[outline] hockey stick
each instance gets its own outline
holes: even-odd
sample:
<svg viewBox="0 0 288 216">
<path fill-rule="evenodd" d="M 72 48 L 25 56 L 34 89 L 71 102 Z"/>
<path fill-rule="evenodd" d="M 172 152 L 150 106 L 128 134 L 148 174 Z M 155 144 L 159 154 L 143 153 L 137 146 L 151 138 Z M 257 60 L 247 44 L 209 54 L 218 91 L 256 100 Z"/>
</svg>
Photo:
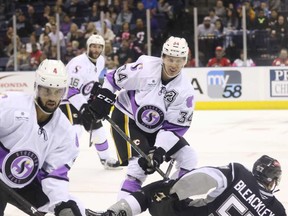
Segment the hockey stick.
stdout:
<svg viewBox="0 0 288 216">
<path fill-rule="evenodd" d="M 36 207 L 35 207 L 29 202 L 20 195 L 15 191 L 7 185 L 0 179 L 0 187 L 6 191 L 12 197 L 23 207 L 29 211 L 34 215 L 39 216 L 43 216 L 46 215 L 38 211 Z"/>
<path fill-rule="evenodd" d="M 122 137 L 123 138 L 128 142 L 129 142 L 134 149 L 136 151 L 144 158 L 146 159 L 149 164 L 151 164 L 152 163 L 151 158 L 148 157 L 135 143 L 131 138 L 127 136 L 113 120 L 108 116 L 104 118 L 111 124 L 111 125 Z M 166 179 L 166 175 L 159 167 L 155 167 L 155 170 L 165 179 Z M 172 167 L 171 168 L 172 170 Z"/>
</svg>

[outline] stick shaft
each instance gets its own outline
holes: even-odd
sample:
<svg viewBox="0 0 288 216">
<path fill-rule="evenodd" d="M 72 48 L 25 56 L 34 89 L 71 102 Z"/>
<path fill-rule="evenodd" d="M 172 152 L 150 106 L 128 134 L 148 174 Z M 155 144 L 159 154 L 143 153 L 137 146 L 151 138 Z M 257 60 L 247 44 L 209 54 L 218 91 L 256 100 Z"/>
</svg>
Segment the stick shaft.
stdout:
<svg viewBox="0 0 288 216">
<path fill-rule="evenodd" d="M 126 135 L 122 130 L 108 115 L 105 119 L 109 122 L 114 129 L 128 142 L 129 142 L 134 149 L 144 158 L 148 161 L 147 162 L 151 164 L 151 160 L 148 156 L 148 155 L 143 152 L 134 142 L 131 138 Z M 155 167 L 155 170 L 165 179 L 166 179 L 166 175 L 165 174 L 159 167 Z"/>
<path fill-rule="evenodd" d="M 44 214 L 40 213 L 37 209 L 36 207 L 35 207 L 29 202 L 20 195 L 7 185 L 0 179 L 0 187 L 4 190 L 18 202 L 23 207 L 27 210 L 31 212 L 33 215 L 40 216 L 44 216 Z"/>
</svg>

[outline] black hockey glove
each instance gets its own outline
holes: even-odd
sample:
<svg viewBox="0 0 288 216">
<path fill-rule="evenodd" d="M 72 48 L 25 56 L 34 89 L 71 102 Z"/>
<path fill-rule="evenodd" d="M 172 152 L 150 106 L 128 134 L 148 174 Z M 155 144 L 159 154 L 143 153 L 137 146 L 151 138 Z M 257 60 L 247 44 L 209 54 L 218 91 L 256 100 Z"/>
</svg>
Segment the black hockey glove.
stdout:
<svg viewBox="0 0 288 216">
<path fill-rule="evenodd" d="M 91 127 L 91 125 L 94 119 L 93 111 L 90 108 L 88 104 L 83 104 L 81 107 L 79 112 L 80 114 L 81 123 L 84 127 L 86 131 L 89 131 Z"/>
<path fill-rule="evenodd" d="M 79 208 L 78 207 L 75 201 L 71 200 L 70 200 L 66 202 L 61 202 L 60 204 L 56 206 L 54 210 L 55 214 L 55 216 L 82 216 L 82 215 Z"/>
<path fill-rule="evenodd" d="M 116 95 L 114 94 L 109 90 L 105 88 L 99 88 L 96 93 L 94 97 L 93 95 L 93 100 L 89 101 L 89 107 L 93 112 L 96 118 L 98 119 L 102 119 L 109 115 L 111 108 L 113 105 L 116 99 Z"/>
<path fill-rule="evenodd" d="M 149 151 L 148 157 L 152 158 L 151 159 L 151 164 L 149 164 L 149 163 L 146 159 L 142 157 L 138 159 L 138 163 L 141 168 L 145 171 L 145 174 L 151 174 L 155 172 L 155 168 L 160 166 L 163 163 L 164 159 L 166 153 L 164 149 L 160 147 L 158 148 L 155 147 Z"/>
<path fill-rule="evenodd" d="M 97 82 L 95 82 L 92 88 L 88 102 L 89 103 L 95 99 L 95 96 L 98 90 L 102 87 L 101 83 Z"/>
</svg>

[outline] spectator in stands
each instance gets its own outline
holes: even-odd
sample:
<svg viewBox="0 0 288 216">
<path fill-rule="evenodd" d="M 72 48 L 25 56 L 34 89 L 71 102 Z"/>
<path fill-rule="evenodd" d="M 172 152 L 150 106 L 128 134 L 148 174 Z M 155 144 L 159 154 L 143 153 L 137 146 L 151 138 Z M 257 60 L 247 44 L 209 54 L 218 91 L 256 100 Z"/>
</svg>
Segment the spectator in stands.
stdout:
<svg viewBox="0 0 288 216">
<path fill-rule="evenodd" d="M 113 5 L 109 5 L 108 8 L 108 9 L 105 13 L 105 20 L 109 20 L 111 24 L 112 29 L 113 28 L 116 22 L 117 17 L 118 15 L 116 11 L 114 6 Z M 115 34 L 118 32 L 114 32 Z"/>
<path fill-rule="evenodd" d="M 110 42 L 111 44 L 114 40 L 116 36 L 115 35 L 113 31 L 107 26 L 107 22 L 105 20 L 103 23 L 103 34 L 101 34 L 103 37 L 105 41 L 106 42 Z"/>
<path fill-rule="evenodd" d="M 227 8 L 226 16 L 224 20 L 223 19 L 224 26 L 228 29 L 226 30 L 234 31 L 232 30 L 237 30 L 239 27 L 239 20 L 235 10 L 231 9 L 232 8 Z"/>
<path fill-rule="evenodd" d="M 11 57 L 9 56 L 13 55 L 14 49 L 13 42 L 13 38 L 14 40 L 13 35 L 12 37 L 9 44 L 5 47 L 5 50 L 6 56 Z M 16 35 L 16 47 L 17 51 L 19 51 L 22 45 L 22 43 L 18 35 Z"/>
<path fill-rule="evenodd" d="M 237 67 L 241 67 L 245 66 L 249 67 L 256 66 L 256 65 L 252 59 L 247 56 L 247 60 L 245 65 L 244 58 L 244 54 L 242 48 L 240 51 L 240 56 L 238 57 L 241 57 L 235 60 L 234 61 L 232 65 L 232 66 Z"/>
<path fill-rule="evenodd" d="M 214 7 L 215 11 L 215 13 L 219 18 L 223 19 L 226 15 L 226 9 L 224 5 L 222 0 L 217 0 L 216 2 L 216 6 Z"/>
<path fill-rule="evenodd" d="M 158 4 L 157 8 L 160 14 L 165 14 L 168 18 L 169 19 L 173 19 L 173 8 L 169 3 L 168 1 L 164 0 L 159 0 L 158 3 Z"/>
<path fill-rule="evenodd" d="M 196 66 L 195 59 L 196 58 L 193 58 L 191 50 L 189 49 L 187 62 L 185 66 L 186 67 L 195 67 Z"/>
<path fill-rule="evenodd" d="M 72 44 L 70 41 L 68 44 L 67 42 L 66 51 L 66 52 L 63 57 L 63 63 L 66 64 L 73 58 L 76 56 L 73 50 Z"/>
<path fill-rule="evenodd" d="M 120 44 L 123 39 L 128 40 L 130 40 L 131 39 L 130 24 L 126 22 L 124 22 L 121 27 L 121 28 L 116 36 L 115 40 L 117 41 L 114 41 Z M 118 45 L 116 44 L 115 44 L 116 46 Z"/>
<path fill-rule="evenodd" d="M 246 11 L 246 21 L 247 29 L 253 29 L 255 20 L 256 18 L 256 14 L 251 5 L 251 4 L 250 0 L 245 0 L 244 4 Z"/>
<path fill-rule="evenodd" d="M 56 24 L 52 24 L 51 27 L 51 31 L 48 35 L 50 38 L 53 46 L 56 46 L 59 41 L 61 47 L 65 47 L 65 44 L 64 35 L 59 29 L 59 39 L 57 33 L 57 31 L 56 33 L 57 28 Z"/>
<path fill-rule="evenodd" d="M 231 63 L 229 59 L 224 57 L 225 54 L 223 48 L 221 46 L 217 46 L 215 50 L 215 57 L 210 59 L 208 62 L 207 67 L 222 67 L 231 66 Z"/>
<path fill-rule="evenodd" d="M 256 14 L 258 14 L 260 10 L 263 10 L 264 11 L 264 15 L 269 19 L 270 15 L 270 10 L 269 10 L 267 2 L 262 0 L 261 2 L 260 0 L 260 4 L 259 7 L 255 8 Z"/>
<path fill-rule="evenodd" d="M 44 31 L 40 34 L 39 38 L 39 42 L 41 46 L 42 46 L 42 45 L 44 41 L 44 36 L 49 36 L 49 34 L 51 31 L 51 27 L 50 23 L 46 23 L 45 28 L 44 26 Z"/>
<path fill-rule="evenodd" d="M 16 24 L 17 34 L 20 38 L 25 37 L 29 37 L 32 33 L 34 30 L 33 26 L 30 23 L 26 18 L 26 17 L 21 11 L 17 17 L 17 21 Z M 12 27 L 12 22 L 11 25 Z"/>
<path fill-rule="evenodd" d="M 119 25 L 120 26 L 125 22 L 131 23 L 133 13 L 132 15 L 132 13 L 128 6 L 128 4 L 125 0 L 123 3 L 123 7 L 119 14 L 118 15 L 116 21 L 116 25 Z"/>
<path fill-rule="evenodd" d="M 91 22 L 96 22 L 100 20 L 100 11 L 98 10 L 98 6 L 96 2 L 94 2 L 91 8 L 91 11 L 89 15 L 88 16 L 88 20 Z"/>
<path fill-rule="evenodd" d="M 60 5 L 54 5 L 53 10 L 53 14 L 59 13 L 57 14 L 59 14 L 60 26 L 62 25 L 60 24 L 64 22 L 64 19 L 67 14 L 63 11 L 63 7 Z M 69 19 L 71 20 L 70 16 Z"/>
<path fill-rule="evenodd" d="M 13 27 L 11 26 L 10 25 L 7 29 L 6 33 L 3 38 L 2 41 L 3 39 L 3 46 L 6 47 L 10 44 L 11 44 L 11 43 L 13 36 Z"/>
<path fill-rule="evenodd" d="M 38 49 L 38 50 L 42 50 L 41 49 L 40 43 L 37 42 L 35 34 L 31 34 L 29 38 L 29 42 L 27 43 L 26 44 L 26 50 L 28 54 L 29 52 L 29 55 L 32 51 L 32 44 L 36 44 Z"/>
<path fill-rule="evenodd" d="M 65 36 L 67 35 L 70 30 L 70 29 L 72 22 L 69 16 L 67 15 L 65 15 L 63 19 L 63 22 L 60 22 L 60 30 L 64 35 Z"/>
<path fill-rule="evenodd" d="M 28 70 L 30 69 L 29 64 L 29 53 L 27 53 L 26 48 L 27 47 L 23 44 L 20 49 L 18 53 L 17 51 L 17 59 L 18 69 L 22 71 L 24 70 Z M 6 70 L 14 70 L 14 55 L 15 54 L 11 55 L 6 65 Z"/>
<path fill-rule="evenodd" d="M 210 17 L 206 16 L 207 17 L 204 17 L 203 23 L 199 25 L 198 26 L 198 37 L 201 37 L 214 36 L 215 30 L 215 25 L 211 23 L 211 21 Z"/>
<path fill-rule="evenodd" d="M 30 70 L 36 70 L 41 62 L 42 62 L 43 58 L 42 60 L 42 52 L 37 48 L 37 44 L 35 43 L 33 43 L 32 46 L 32 52 L 30 54 L 29 60 L 30 60 L 29 64 L 30 68 Z"/>
<path fill-rule="evenodd" d="M 277 23 L 278 17 L 278 12 L 274 9 L 275 10 L 271 10 L 271 13 L 268 21 L 268 25 L 270 30 L 274 28 L 275 24 Z"/>
<path fill-rule="evenodd" d="M 40 25 L 43 26 L 45 26 L 46 23 L 48 23 L 50 18 L 53 14 L 50 6 L 48 5 L 47 4 L 44 8 L 43 14 L 40 18 L 39 16 Z"/>
<path fill-rule="evenodd" d="M 279 56 L 278 58 L 274 59 L 273 63 L 272 61 L 272 66 L 288 66 L 288 50 L 286 48 L 282 48 L 280 51 Z"/>
<path fill-rule="evenodd" d="M 35 29 L 39 27 L 39 19 L 36 14 L 35 11 L 34 6 L 32 4 L 28 4 L 30 5 L 27 5 L 27 9 L 26 18 L 27 20 L 30 24 Z"/>
<path fill-rule="evenodd" d="M 215 24 L 216 20 L 217 20 L 220 18 L 216 15 L 215 10 L 214 8 L 210 8 L 209 11 L 210 22 L 214 24 Z"/>
<path fill-rule="evenodd" d="M 135 24 L 137 19 L 139 19 L 139 18 L 143 20 L 145 23 L 146 25 L 146 10 L 143 3 L 140 1 L 139 0 L 136 4 L 136 9 L 135 7 L 132 11 L 133 15 L 132 18 L 131 23 Z"/>
<path fill-rule="evenodd" d="M 270 42 L 276 46 L 282 47 L 286 47 L 287 45 L 286 39 L 287 39 L 288 30 L 288 26 L 286 21 L 283 15 L 279 15 L 278 18 L 277 22 L 273 28 L 271 30 L 271 36 L 272 42 Z"/>
<path fill-rule="evenodd" d="M 257 16 L 255 20 L 254 28 L 257 30 L 268 30 L 268 18 L 269 17 L 265 16 L 265 13 L 263 9 L 259 9 Z"/>
<path fill-rule="evenodd" d="M 139 49 L 137 53 L 138 53 L 138 57 L 135 58 L 137 58 L 145 52 L 147 44 L 147 39 L 146 28 L 143 20 L 139 18 L 139 19 L 136 20 L 136 28 L 131 31 L 131 35 L 133 40 L 134 47 L 137 49 Z"/>
<path fill-rule="evenodd" d="M 115 64 L 117 68 L 121 65 L 122 65 L 133 62 L 135 60 L 133 51 L 130 47 L 130 41 L 128 40 L 123 39 L 121 42 L 120 48 L 117 50 L 115 54 L 113 54 L 113 58 L 112 58 L 115 63 Z"/>
<path fill-rule="evenodd" d="M 82 2 L 78 0 L 70 0 L 65 2 L 64 7 L 67 9 L 65 10 L 69 16 L 72 20 L 78 17 L 81 17 L 82 15 L 81 10 L 82 8 L 80 3 Z"/>
<path fill-rule="evenodd" d="M 51 54 L 51 48 L 52 44 L 49 36 L 48 35 L 44 35 L 43 38 L 43 42 L 41 46 L 41 49 L 40 49 L 45 55 L 46 56 L 50 56 Z"/>
<path fill-rule="evenodd" d="M 77 33 L 78 29 L 78 25 L 74 23 L 72 23 L 70 27 L 70 29 L 68 33 L 67 32 L 66 40 L 67 42 L 71 42 L 78 39 L 78 35 Z"/>
<path fill-rule="evenodd" d="M 87 39 L 92 35 L 96 33 L 97 34 L 96 26 L 95 26 L 94 22 L 90 22 L 87 24 L 86 31 L 84 34 L 84 38 Z"/>
</svg>

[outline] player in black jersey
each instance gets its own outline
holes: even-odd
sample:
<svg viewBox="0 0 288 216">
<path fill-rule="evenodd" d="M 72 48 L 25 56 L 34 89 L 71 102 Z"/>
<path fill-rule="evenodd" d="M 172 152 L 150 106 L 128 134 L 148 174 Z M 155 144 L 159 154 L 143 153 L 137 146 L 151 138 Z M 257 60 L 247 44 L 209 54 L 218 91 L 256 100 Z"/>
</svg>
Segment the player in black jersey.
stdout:
<svg viewBox="0 0 288 216">
<path fill-rule="evenodd" d="M 176 180 L 164 181 L 155 182 L 143 187 L 141 191 L 135 192 L 110 207 L 107 212 L 101 214 L 104 216 L 129 216 L 139 214 L 149 208 L 151 215 L 156 216 L 195 216 L 239 216 L 243 215 L 248 216 L 285 216 L 286 214 L 284 207 L 276 198 L 273 194 L 280 181 L 282 172 L 280 164 L 277 160 L 263 154 L 254 164 L 252 173 L 242 165 L 238 163 L 230 163 L 229 165 L 220 167 L 204 167 L 192 170 Z M 205 198 L 191 198 L 202 194 L 206 194 Z"/>
</svg>

